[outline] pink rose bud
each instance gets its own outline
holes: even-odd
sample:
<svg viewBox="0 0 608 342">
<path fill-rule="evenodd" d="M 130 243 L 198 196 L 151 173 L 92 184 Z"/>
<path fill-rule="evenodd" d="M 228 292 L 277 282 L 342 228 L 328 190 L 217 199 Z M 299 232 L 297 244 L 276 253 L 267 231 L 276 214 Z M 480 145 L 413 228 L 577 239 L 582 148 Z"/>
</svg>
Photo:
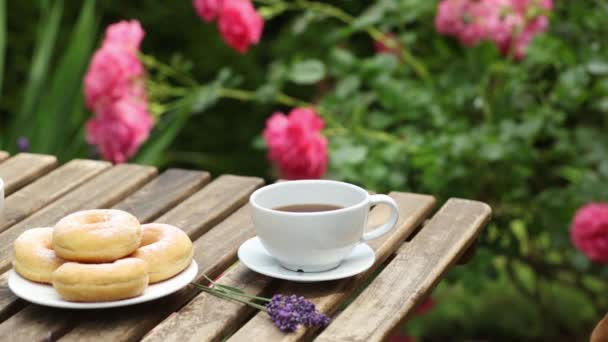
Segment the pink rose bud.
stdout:
<svg viewBox="0 0 608 342">
<path fill-rule="evenodd" d="M 218 23 L 220 33 L 226 43 L 240 53 L 245 53 L 252 44 L 256 44 L 260 41 L 264 24 L 263 18 L 257 13 L 250 0 L 224 0 Z"/>
<path fill-rule="evenodd" d="M 571 227 L 571 239 L 575 247 L 588 257 L 591 261 L 602 263 L 608 263 L 608 203 L 591 203 L 584 206 L 577 211 L 574 217 Z"/>
<path fill-rule="evenodd" d="M 399 51 L 399 46 L 400 42 L 397 40 L 396 36 L 392 33 L 385 33 L 381 39 L 377 39 L 374 43 L 374 48 L 377 53 L 384 53 L 398 55 Z"/>
</svg>

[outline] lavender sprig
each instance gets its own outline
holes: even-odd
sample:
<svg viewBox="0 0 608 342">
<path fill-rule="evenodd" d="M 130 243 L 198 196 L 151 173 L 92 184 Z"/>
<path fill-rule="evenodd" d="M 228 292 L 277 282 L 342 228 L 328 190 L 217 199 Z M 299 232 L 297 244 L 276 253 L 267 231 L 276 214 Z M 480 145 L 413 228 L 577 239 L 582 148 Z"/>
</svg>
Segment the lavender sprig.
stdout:
<svg viewBox="0 0 608 342">
<path fill-rule="evenodd" d="M 271 298 L 267 298 L 246 294 L 241 289 L 217 283 L 206 276 L 203 276 L 210 282 L 211 286 L 206 286 L 194 283 L 192 285 L 203 291 L 222 299 L 230 300 L 245 304 L 268 313 L 274 325 L 282 331 L 287 333 L 294 332 L 300 325 L 309 326 L 325 326 L 329 324 L 330 320 L 327 316 L 316 309 L 315 304 L 301 296 L 291 295 L 288 296 L 279 294 L 275 295 Z"/>
<path fill-rule="evenodd" d="M 16 145 L 17 143 L 17 147 L 20 152 L 28 152 L 30 148 L 30 143 L 28 138 L 23 136 L 20 136 L 17 140 Z"/>
<path fill-rule="evenodd" d="M 317 311 L 315 305 L 310 301 L 301 296 L 292 295 L 286 296 L 279 294 L 273 296 L 270 302 L 266 306 L 266 310 L 274 324 L 283 332 L 294 332 L 300 324 L 307 326 L 326 326 L 329 322 L 329 318 L 321 312 Z"/>
</svg>

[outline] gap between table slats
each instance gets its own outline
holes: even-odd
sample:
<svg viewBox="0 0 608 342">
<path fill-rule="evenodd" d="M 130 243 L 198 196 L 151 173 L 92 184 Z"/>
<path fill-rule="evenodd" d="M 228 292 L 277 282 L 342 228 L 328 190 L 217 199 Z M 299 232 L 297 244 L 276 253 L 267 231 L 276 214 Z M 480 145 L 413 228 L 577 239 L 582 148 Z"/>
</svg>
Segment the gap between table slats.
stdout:
<svg viewBox="0 0 608 342">
<path fill-rule="evenodd" d="M 107 162 L 84 160 L 74 160 L 54 170 L 6 198 L 3 216 L 0 220 L 0 232 L 24 219 L 38 210 L 51 203 L 86 181 L 111 167 L 111 164 Z"/>
<path fill-rule="evenodd" d="M 0 164 L 0 178 L 4 179 L 5 187 L 5 196 L 9 195 L 30 182 L 52 170 L 57 166 L 57 160 L 55 156 L 37 154 L 23 153 L 19 153 Z"/>
<path fill-rule="evenodd" d="M 397 255 L 371 284 L 342 312 L 334 320 L 314 341 L 383 341 L 395 329 L 430 292 L 451 265 L 455 263 L 466 249 L 474 240 L 490 219 L 491 209 L 487 204 L 463 199 L 450 199 L 446 203 L 410 242 L 399 249 Z"/>
<path fill-rule="evenodd" d="M 89 311 L 51 310 L 46 308 L 35 310 L 25 310 L 0 325 L 0 337 L 18 331 L 25 336 L 34 340 L 43 338 L 49 334 L 56 338 L 68 333 L 64 339 L 121 341 L 137 339 L 172 311 L 176 310 L 195 294 L 192 289 L 185 289 L 176 294 L 154 302 L 123 308 Z M 194 242 L 195 258 L 199 264 L 200 272 L 211 269 L 225 267 L 228 262 L 233 262 L 236 245 L 245 232 L 240 232 L 239 216 L 233 215 L 225 219 L 231 213 L 246 202 L 250 193 L 263 183 L 262 179 L 232 176 L 221 176 L 198 192 L 155 221 L 173 224 L 182 228 L 191 236 L 199 236 L 211 229 L 212 230 Z M 67 333 L 75 327 L 74 331 Z"/>
<path fill-rule="evenodd" d="M 170 169 L 165 172 L 128 197 L 117 204 L 113 208 L 128 211 L 134 215 L 142 222 L 148 222 L 158 217 L 209 182 L 209 174 L 205 172 Z M 8 338 L 12 340 L 26 341 L 35 340 L 52 340 L 57 336 L 66 332 L 70 325 L 60 325 L 55 322 L 68 322 L 69 318 L 77 314 L 78 310 L 59 310 L 31 304 L 0 325 L 0 339 Z M 10 294 L 11 304 L 4 300 L 0 300 L 0 304 L 3 308 L 25 302 L 17 298 L 8 290 Z M 5 287 L 8 271 L 0 277 L 0 283 Z"/>
<path fill-rule="evenodd" d="M 218 283 L 238 287 L 252 295 L 263 295 L 269 292 L 284 293 L 296 293 L 314 301 L 322 311 L 329 312 L 338 306 L 371 274 L 376 267 L 392 253 L 421 220 L 428 215 L 434 204 L 435 200 L 430 196 L 410 194 L 392 193 L 391 195 L 400 206 L 400 219 L 394 232 L 370 243 L 377 255 L 376 265 L 364 274 L 353 278 L 319 284 L 302 284 L 274 280 L 268 277 L 254 273 L 239 263 L 225 273 Z M 255 312 L 247 306 L 223 300 L 201 292 L 196 298 L 181 310 L 168 318 L 146 336 L 143 341 L 217 341 L 229 335 L 234 331 Z M 244 339 L 265 341 L 283 338 L 295 340 L 304 331 L 288 335 L 281 334 L 266 318 L 265 314 L 260 313 L 245 325 L 242 335 Z M 369 226 L 375 226 L 385 221 L 389 213 L 388 208 L 379 205 L 370 215 Z M 253 225 L 249 219 L 249 225 Z"/>
</svg>

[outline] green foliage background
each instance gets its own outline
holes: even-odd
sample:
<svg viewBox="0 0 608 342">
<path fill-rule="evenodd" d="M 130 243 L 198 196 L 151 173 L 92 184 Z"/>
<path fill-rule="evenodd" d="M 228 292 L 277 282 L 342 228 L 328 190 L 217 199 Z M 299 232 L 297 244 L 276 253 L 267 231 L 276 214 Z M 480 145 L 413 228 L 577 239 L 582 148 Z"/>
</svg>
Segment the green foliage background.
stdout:
<svg viewBox="0 0 608 342">
<path fill-rule="evenodd" d="M 411 334 L 437 340 L 475 338 L 506 340 L 584 340 L 597 320 L 607 311 L 606 286 L 608 267 L 592 264 L 571 246 L 568 229 L 574 210 L 588 201 L 605 201 L 608 193 L 608 30 L 608 3 L 600 0 L 568 1 L 556 0 L 549 31 L 535 39 L 522 63 L 501 57 L 491 43 L 465 49 L 453 39 L 436 34 L 433 23 L 437 1 L 407 0 L 366 2 L 344 1 L 325 2 L 353 16 L 349 23 L 300 1 L 291 2 L 292 9 L 281 8 L 274 0 L 256 6 L 269 16 L 261 43 L 244 56 L 231 51 L 221 40 L 214 25 L 204 24 L 196 17 L 189 1 L 170 2 L 144 1 L 65 2 L 60 1 L 1 2 L 0 20 L 0 55 L 5 56 L 0 107 L 0 147 L 15 152 L 15 139 L 20 136 L 31 138 L 33 151 L 58 154 L 64 160 L 91 153 L 83 139 L 82 124 L 90 114 L 83 109 L 79 80 L 104 26 L 122 18 L 139 18 L 147 33 L 142 51 L 192 75 L 200 84 L 187 102 L 193 110 L 165 113 L 137 160 L 163 166 L 180 166 L 206 169 L 214 173 L 232 173 L 273 177 L 258 136 L 271 112 L 290 108 L 274 100 L 282 93 L 319 105 L 328 124 L 331 166 L 329 177 L 357 183 L 380 192 L 395 190 L 432 193 L 442 200 L 456 196 L 489 202 L 494 210 L 494 219 L 481 238 L 476 256 L 469 265 L 455 268 L 433 294 L 438 304 L 430 314 L 414 319 L 403 329 Z M 370 30 L 393 32 L 400 45 L 417 60 L 374 52 Z M 228 86 L 251 91 L 239 99 L 219 89 Z"/>
</svg>

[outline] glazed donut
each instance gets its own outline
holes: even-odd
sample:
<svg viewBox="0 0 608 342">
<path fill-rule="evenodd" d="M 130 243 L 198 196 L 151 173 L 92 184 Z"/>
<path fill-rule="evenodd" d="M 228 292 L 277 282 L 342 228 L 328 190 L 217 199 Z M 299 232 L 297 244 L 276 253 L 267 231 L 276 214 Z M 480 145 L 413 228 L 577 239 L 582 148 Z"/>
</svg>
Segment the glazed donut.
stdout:
<svg viewBox="0 0 608 342">
<path fill-rule="evenodd" d="M 70 261 L 101 263 L 113 261 L 128 255 L 135 251 L 139 247 L 141 240 L 141 226 L 137 219 L 132 215 L 124 211 L 108 209 L 110 210 L 89 210 L 73 213 L 61 219 L 55 226 L 53 234 L 53 248 L 58 256 Z"/>
<path fill-rule="evenodd" d="M 62 265 L 65 261 L 57 256 L 51 247 L 52 243 L 53 228 L 45 227 L 47 228 L 36 228 L 30 229 L 22 233 L 14 242 L 14 251 L 13 266 L 16 272 L 25 278 L 36 282 L 47 283 L 51 283 L 51 278 L 52 272 Z"/>
<path fill-rule="evenodd" d="M 150 279 L 150 283 L 155 283 L 172 277 L 180 272 L 190 265 L 193 255 L 192 243 L 188 235 L 178 228 L 167 224 L 151 223 L 142 225 L 142 242 L 140 247 L 130 256 L 142 259 L 147 262 L 149 275 Z"/>
<path fill-rule="evenodd" d="M 52 273 L 52 282 L 53 286 L 62 297 L 69 301 L 86 302 L 119 300 L 134 297 L 142 294 L 148 284 L 147 263 L 140 259 L 132 258 L 124 258 L 111 263 L 99 264 L 86 264 L 74 262 L 67 262 Z"/>
</svg>

